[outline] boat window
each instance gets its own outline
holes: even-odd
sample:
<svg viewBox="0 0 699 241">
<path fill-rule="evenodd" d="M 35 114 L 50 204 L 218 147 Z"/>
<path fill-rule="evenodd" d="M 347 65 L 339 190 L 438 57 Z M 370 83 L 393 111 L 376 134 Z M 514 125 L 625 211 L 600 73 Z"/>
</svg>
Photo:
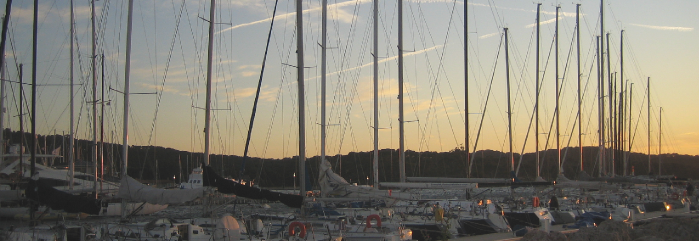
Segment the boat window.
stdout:
<svg viewBox="0 0 699 241">
<path fill-rule="evenodd" d="M 200 232 L 197 230 L 193 230 L 193 234 L 197 234 Z"/>
</svg>

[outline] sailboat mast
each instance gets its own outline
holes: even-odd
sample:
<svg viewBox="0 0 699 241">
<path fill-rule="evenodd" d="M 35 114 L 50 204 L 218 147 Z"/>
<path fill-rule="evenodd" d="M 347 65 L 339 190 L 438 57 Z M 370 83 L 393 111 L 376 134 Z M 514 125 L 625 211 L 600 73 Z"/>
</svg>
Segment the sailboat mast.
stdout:
<svg viewBox="0 0 699 241">
<path fill-rule="evenodd" d="M 5 54 L 5 49 L 7 37 L 7 32 L 11 11 L 11 6 L 12 0 L 7 0 L 6 4 L 5 15 L 2 22 L 2 34 L 0 37 L 0 110 L 3 110 L 5 105 L 5 75 L 6 71 Z M 5 145 L 4 136 L 4 114 L 0 111 L 0 160 L 4 160 Z"/>
<path fill-rule="evenodd" d="M 133 10 L 133 0 L 129 0 L 128 7 L 127 27 L 126 44 L 125 64 L 124 85 L 124 92 L 123 135 L 122 154 L 121 177 L 122 179 L 126 178 L 128 169 L 128 142 L 129 138 L 128 133 L 129 113 L 130 95 L 130 72 L 131 46 Z M 121 217 L 125 219 L 127 212 L 125 199 L 122 199 L 121 208 Z"/>
<path fill-rule="evenodd" d="M 580 8 L 581 4 L 576 4 L 576 37 L 577 59 L 577 78 L 578 116 L 578 131 L 579 151 L 580 167 L 580 171 L 583 172 L 584 170 L 583 148 L 582 135 L 582 108 L 581 81 L 581 77 L 580 44 L 580 21 L 579 23 Z"/>
<path fill-rule="evenodd" d="M 650 126 L 651 127 L 650 123 L 651 119 L 650 117 L 651 113 L 650 90 L 650 86 L 649 81 L 650 83 L 650 77 L 648 77 L 647 82 L 647 126 L 648 124 L 647 132 L 647 138 L 648 140 L 647 144 L 648 166 L 648 170 L 649 176 L 651 173 L 651 134 L 650 136 L 651 130 Z"/>
<path fill-rule="evenodd" d="M 630 92 L 628 96 L 629 107 L 628 111 L 629 115 L 629 120 L 628 125 L 629 129 L 628 136 L 628 154 L 625 158 L 625 164 L 628 165 L 628 160 L 630 157 L 631 152 L 632 148 L 632 133 L 631 129 L 632 123 L 631 113 L 633 113 L 632 109 L 633 97 L 633 84 L 635 83 L 631 83 L 630 86 Z"/>
<path fill-rule="evenodd" d="M 100 171 L 100 191 L 101 193 L 103 188 L 104 172 L 104 110 L 105 100 L 104 93 L 105 79 L 104 64 L 105 66 L 104 51 L 101 56 L 101 97 L 100 104 L 101 108 L 100 119 L 100 140 L 99 149 Z"/>
<path fill-rule="evenodd" d="M 604 0 L 600 0 L 600 29 L 599 48 L 600 68 L 599 72 L 600 84 L 600 91 L 599 95 L 601 104 L 600 115 L 601 113 L 600 127 L 601 125 L 599 135 L 602 136 L 600 144 L 601 150 L 600 155 L 600 164 L 601 174 L 606 174 L 606 152 L 605 154 L 606 142 L 605 122 L 604 111 L 605 110 L 604 103 L 604 81 L 603 83 L 605 73 L 604 68 L 604 37 Z"/>
<path fill-rule="evenodd" d="M 96 56 L 96 47 L 95 10 L 95 1 L 93 0 L 91 2 L 91 23 L 92 29 L 91 50 L 92 48 L 91 57 L 92 61 L 91 65 L 92 73 L 92 117 L 93 137 L 91 149 L 92 151 L 92 158 L 94 167 L 93 173 L 95 181 L 93 185 L 94 198 L 98 198 L 97 184 L 98 172 L 98 168 L 97 135 L 97 87 Z"/>
<path fill-rule="evenodd" d="M 34 0 L 33 25 L 33 36 L 32 42 L 33 46 L 32 55 L 32 92 L 31 113 L 30 117 L 31 127 L 32 140 L 31 149 L 31 163 L 30 176 L 33 176 L 35 172 L 36 154 L 36 147 L 37 143 L 36 134 L 36 127 L 35 123 L 36 119 L 36 88 L 37 78 L 36 74 L 37 60 L 38 38 L 38 0 Z M 32 214 L 34 213 L 32 209 Z M 21 165 L 21 159 L 20 162 Z"/>
<path fill-rule="evenodd" d="M 470 169 L 470 165 L 468 163 L 470 160 L 470 135 L 469 128 L 470 130 L 469 117 L 469 87 L 468 80 L 469 76 L 468 65 L 468 28 L 468 1 L 464 0 L 464 60 L 464 69 L 465 73 L 464 77 L 465 89 L 464 93 L 465 105 L 465 110 L 464 114 L 465 118 L 465 134 L 464 147 L 466 162 Z M 470 170 L 468 172 L 470 175 Z"/>
<path fill-rule="evenodd" d="M 599 159 L 598 176 L 602 177 L 604 162 L 604 120 L 604 94 L 602 78 L 602 57 L 600 52 L 601 46 L 601 37 L 597 36 L 596 40 L 597 44 L 597 61 L 598 101 L 598 133 Z"/>
<path fill-rule="evenodd" d="M 32 138 L 31 145 L 31 161 L 30 178 L 35 174 L 36 166 L 36 147 L 37 143 L 36 136 L 36 114 L 36 69 L 37 64 L 38 26 L 38 0 L 34 0 L 33 13 L 33 22 L 32 53 L 32 92 L 31 113 L 30 117 L 31 127 L 31 134 Z M 35 217 L 35 212 L 38 207 L 37 205 L 33 203 L 30 208 L 30 226 L 34 226 L 36 224 Z M 20 167 L 22 164 L 22 159 L 20 159 Z"/>
<path fill-rule="evenodd" d="M 607 162 L 611 162 L 613 167 L 614 158 L 614 154 L 615 150 L 613 145 L 614 141 L 613 134 L 613 120 L 614 114 L 613 107 L 614 105 L 613 100 L 615 95 L 613 88 L 613 83 L 611 71 L 609 39 L 610 35 L 608 32 L 606 35 L 606 43 L 607 41 L 606 50 L 607 64 L 606 66 L 608 71 L 607 74 L 608 92 L 609 110 L 609 114 L 607 132 L 610 144 L 611 151 L 609 152 L 610 158 Z M 609 163 L 606 163 L 605 168 L 610 168 L 611 170 Z M 612 170 L 613 174 L 613 168 Z"/>
<path fill-rule="evenodd" d="M 215 12 L 215 0 L 211 0 L 210 4 L 209 29 L 208 49 L 207 70 L 206 94 L 205 113 L 205 126 L 204 130 L 205 136 L 205 145 L 203 165 L 207 166 L 209 165 L 210 145 L 210 133 L 211 111 L 211 103 L 212 73 L 213 51 L 213 38 L 214 34 Z"/>
<path fill-rule="evenodd" d="M 75 32 L 74 25 L 74 13 L 73 0 L 70 0 L 70 33 L 71 31 L 70 39 L 70 80 L 70 127 L 68 151 L 69 169 L 69 189 L 73 191 L 74 185 L 74 85 L 74 36 Z M 4 94 L 0 94 L 0 96 L 4 96 Z M 3 84 L 4 87 L 4 81 Z"/>
<path fill-rule="evenodd" d="M 539 161 L 541 160 L 539 156 L 539 93 L 540 89 L 539 88 L 539 84 L 540 80 L 539 79 L 540 75 L 539 68 L 539 64 L 541 61 L 539 53 L 539 48 L 541 45 L 539 41 L 541 37 L 540 31 L 541 19 L 541 3 L 537 3 L 536 6 L 536 107 L 534 107 L 536 110 L 536 120 L 534 136 L 536 137 L 534 142 L 536 147 L 536 178 L 541 177 L 541 170 L 539 167 Z"/>
<path fill-rule="evenodd" d="M 621 30 L 620 37 L 620 73 L 621 81 L 623 84 L 625 80 L 624 77 L 624 53 L 623 49 L 624 45 L 624 30 Z M 625 128 L 622 128 L 621 136 L 620 140 L 622 141 L 621 146 L 623 154 L 623 176 L 627 176 L 628 163 L 627 156 L 627 152 L 624 151 L 625 146 L 623 142 Z M 627 115 L 626 110 L 624 103 L 623 113 L 621 118 L 620 123 L 625 123 L 625 118 L 623 116 L 628 115 L 630 120 L 631 114 L 630 110 Z M 630 95 L 626 94 L 626 98 L 630 98 Z M 630 123 L 628 127 L 630 133 Z M 627 140 L 630 142 L 630 138 Z M 626 103 L 627 101 L 623 101 Z"/>
<path fill-rule="evenodd" d="M 559 87 L 560 89 L 559 82 L 559 14 L 560 6 L 557 6 L 556 9 L 555 34 L 555 80 L 556 102 L 555 106 L 556 120 L 556 142 L 557 152 L 558 170 L 559 176 L 562 176 L 563 170 L 561 164 L 560 136 L 560 115 L 559 104 L 560 92 Z"/>
<path fill-rule="evenodd" d="M 403 24 L 403 12 L 402 14 L 403 6 L 403 0 L 399 0 L 398 3 L 398 70 L 398 81 L 399 97 L 398 95 L 399 103 L 399 143 L 400 149 L 399 158 L 400 182 L 406 182 L 405 157 L 405 151 L 404 128 L 404 112 L 403 89 Z"/>
<path fill-rule="evenodd" d="M 374 187 L 377 188 L 379 187 L 379 167 L 378 163 L 379 159 L 378 150 L 379 152 L 378 141 L 379 136 L 378 103 L 378 20 L 378 0 L 374 0 L 373 3 L 373 85 L 374 91 L 373 95 L 374 99 L 374 118 L 373 122 L 374 133 L 374 137 L 373 168 L 373 179 Z"/>
<path fill-rule="evenodd" d="M 511 116 L 512 118 L 511 107 L 511 102 L 510 85 L 509 62 L 509 56 L 508 33 L 508 28 L 504 28 L 505 38 L 505 47 L 506 69 L 507 92 L 508 108 L 508 125 L 509 147 L 510 157 L 511 171 L 514 171 L 514 154 L 513 150 L 512 131 L 512 123 Z"/>
<path fill-rule="evenodd" d="M 321 57 L 321 122 L 321 156 L 319 164 L 320 166 L 324 162 L 326 154 L 326 128 L 327 130 L 326 121 L 326 51 L 327 29 L 327 0 L 322 0 L 322 18 Z"/>
<path fill-rule="evenodd" d="M 618 141 L 617 145 L 618 151 L 617 158 L 622 158 L 616 163 L 622 170 L 620 173 L 625 176 L 625 164 L 624 159 L 626 155 L 625 151 L 624 138 L 624 132 L 625 128 L 623 124 L 625 123 L 625 96 L 626 94 L 625 89 L 625 85 L 623 79 L 618 83 L 620 87 L 619 96 L 617 108 L 618 112 L 617 125 L 618 126 L 617 131 L 617 137 Z"/>
<path fill-rule="evenodd" d="M 24 151 L 24 139 L 25 135 L 24 130 L 24 88 L 23 64 L 19 63 L 19 71 L 18 75 L 19 79 L 19 111 L 18 109 L 20 136 L 20 144 L 19 157 L 20 163 L 22 163 Z M 23 169 L 23 165 L 19 165 L 19 173 L 21 177 L 24 177 Z"/>
<path fill-rule="evenodd" d="M 662 112 L 663 108 L 661 107 L 660 106 L 659 115 L 659 133 L 658 138 L 659 142 L 658 147 L 658 177 L 662 176 L 661 175 L 662 167 L 662 148 L 661 150 L 662 144 Z"/>
<path fill-rule="evenodd" d="M 300 195 L 304 197 L 306 193 L 305 166 L 305 123 L 304 80 L 304 64 L 303 41 L 302 0 L 296 0 L 296 14 L 297 36 L 297 70 L 298 92 L 298 104 L 299 112 L 298 116 L 299 128 L 299 171 Z"/>
</svg>

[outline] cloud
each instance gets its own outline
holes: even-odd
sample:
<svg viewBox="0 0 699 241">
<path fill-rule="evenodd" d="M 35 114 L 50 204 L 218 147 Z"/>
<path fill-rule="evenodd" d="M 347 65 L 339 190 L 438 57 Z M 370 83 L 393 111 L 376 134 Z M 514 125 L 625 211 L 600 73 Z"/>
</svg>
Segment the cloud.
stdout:
<svg viewBox="0 0 699 241">
<path fill-rule="evenodd" d="M 234 98 L 237 98 L 238 100 L 250 97 L 254 97 L 256 93 L 256 87 L 252 88 L 238 88 L 234 90 L 233 95 L 229 99 L 229 101 L 233 101 Z M 276 101 L 278 88 L 270 88 L 267 86 L 262 86 L 260 93 L 260 100 L 269 101 L 267 102 L 272 102 Z"/>
<path fill-rule="evenodd" d="M 371 62 L 363 65 L 351 68 L 341 70 L 331 73 L 327 73 L 326 76 L 334 75 L 337 74 L 349 71 L 351 71 L 371 66 L 373 66 L 373 62 Z M 444 45 L 438 45 L 425 49 L 416 51 L 403 54 L 403 57 L 406 57 L 414 55 L 419 54 L 433 50 L 443 46 Z M 392 61 L 398 58 L 398 56 L 392 56 L 378 61 L 378 63 L 384 63 L 382 62 Z M 305 80 L 310 80 L 315 79 L 320 77 L 318 76 L 314 77 L 308 78 Z"/>
<path fill-rule="evenodd" d="M 477 37 L 480 39 L 485 39 L 491 37 L 496 36 L 500 33 L 496 32 L 494 33 L 492 33 L 484 35 Z"/>
<path fill-rule="evenodd" d="M 684 32 L 693 31 L 694 29 L 695 28 L 687 27 L 682 27 L 662 26 L 658 26 L 639 24 L 633 24 L 633 23 L 629 25 L 640 27 L 652 29 L 656 30 L 660 30 L 679 31 Z"/>
<path fill-rule="evenodd" d="M 273 19 L 271 18 L 272 17 L 260 20 L 247 23 L 243 23 L 218 31 L 217 34 L 218 34 L 239 28 L 269 22 Z M 329 8 L 338 8 L 347 6 L 351 6 L 356 4 L 369 3 L 371 0 L 357 0 L 355 1 L 347 1 L 339 3 L 326 5 Z M 282 14 L 276 16 L 277 19 L 287 18 L 295 16 L 295 11 L 290 13 Z M 321 7 L 312 8 L 301 11 L 304 13 L 307 13 L 321 11 L 322 9 Z M 348 18 L 346 13 L 340 13 L 337 20 L 342 20 L 346 21 L 352 18 Z"/>
<path fill-rule="evenodd" d="M 241 71 L 241 76 L 246 77 L 254 76 L 258 74 L 258 72 L 248 71 L 243 71 L 242 73 Z"/>
<path fill-rule="evenodd" d="M 555 18 L 540 22 L 540 25 L 544 25 L 548 24 L 555 23 L 556 19 L 557 18 Z M 527 25 L 526 24 L 525 28 L 529 28 L 536 27 L 536 23 L 531 24 Z M 560 14 L 558 19 L 561 20 L 563 19 L 563 16 L 560 16 Z"/>
<path fill-rule="evenodd" d="M 148 89 L 152 89 L 157 91 L 161 91 L 167 93 L 179 94 L 180 93 L 179 90 L 176 89 L 171 87 L 166 86 L 156 85 L 144 83 L 140 83 L 141 86 Z"/>
<path fill-rule="evenodd" d="M 242 65 L 238 67 L 239 70 L 248 69 L 260 69 L 261 67 L 261 65 Z"/>
</svg>

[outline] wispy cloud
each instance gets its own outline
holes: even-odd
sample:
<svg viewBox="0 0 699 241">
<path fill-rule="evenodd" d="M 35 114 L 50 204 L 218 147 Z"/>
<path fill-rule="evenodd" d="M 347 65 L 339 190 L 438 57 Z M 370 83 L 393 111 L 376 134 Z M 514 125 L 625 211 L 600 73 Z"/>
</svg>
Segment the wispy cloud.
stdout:
<svg viewBox="0 0 699 241">
<path fill-rule="evenodd" d="M 254 76 L 258 74 L 258 72 L 248 71 L 243 71 L 242 73 L 241 71 L 241 76 L 246 77 Z"/>
<path fill-rule="evenodd" d="M 485 39 L 491 37 L 496 36 L 500 33 L 496 32 L 493 32 L 495 33 L 486 34 L 478 37 L 480 39 Z"/>
<path fill-rule="evenodd" d="M 243 23 L 219 31 L 216 33 L 221 33 L 236 29 L 238 28 L 245 27 L 262 23 L 270 22 L 272 19 L 272 17 L 260 20 L 247 23 Z M 367 3 L 371 1 L 367 0 L 357 0 L 355 1 L 347 1 L 339 3 L 334 4 L 330 4 L 326 7 L 331 8 L 338 8 L 346 6 L 351 6 L 357 4 L 361 4 L 367 2 Z M 279 19 L 286 18 L 295 16 L 295 11 L 290 13 L 282 14 L 275 17 Z M 304 13 L 307 13 L 321 11 L 322 9 L 321 7 L 312 8 L 301 11 Z M 347 17 L 341 14 L 339 17 L 340 20 L 347 19 Z"/>
<path fill-rule="evenodd" d="M 633 23 L 629 25 L 640 27 L 658 30 L 680 31 L 683 32 L 693 31 L 694 29 L 695 28 L 687 27 L 683 27 L 663 26 L 646 25 L 642 24 L 633 24 Z"/>
<path fill-rule="evenodd" d="M 540 25 L 544 25 L 548 24 L 555 23 L 556 19 L 557 18 L 552 18 L 554 19 L 550 19 L 545 21 L 540 22 Z M 529 28 L 536 27 L 536 23 L 531 24 L 525 26 L 527 27 L 525 28 Z M 562 20 L 564 18 L 561 16 L 559 16 L 558 20 Z"/>
<path fill-rule="evenodd" d="M 171 87 L 166 86 L 156 85 L 144 83 L 140 83 L 141 86 L 148 89 L 152 89 L 158 91 L 166 92 L 167 93 L 180 94 L 179 90 L 176 89 Z"/>
<path fill-rule="evenodd" d="M 331 73 L 325 74 L 328 76 L 337 74 L 367 67 L 372 66 L 374 62 L 355 67 L 341 70 Z M 444 45 L 438 45 L 425 49 L 407 53 L 402 56 L 406 57 L 419 54 L 433 50 L 443 46 Z M 380 63 L 384 63 L 384 62 L 396 60 L 399 56 L 393 56 L 377 61 Z M 319 77 L 320 76 L 316 76 L 316 77 L 309 78 L 306 80 L 315 79 Z"/>
</svg>

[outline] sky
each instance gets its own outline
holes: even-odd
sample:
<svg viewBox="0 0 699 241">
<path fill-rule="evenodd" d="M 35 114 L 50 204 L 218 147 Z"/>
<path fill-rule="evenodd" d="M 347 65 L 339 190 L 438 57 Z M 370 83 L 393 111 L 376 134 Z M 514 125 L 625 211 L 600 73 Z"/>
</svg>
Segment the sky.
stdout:
<svg viewBox="0 0 699 241">
<path fill-rule="evenodd" d="M 468 0 L 468 13 L 464 15 L 464 1 L 444 0 L 411 0 L 403 2 L 404 56 L 405 143 L 408 150 L 445 152 L 465 145 L 465 117 L 469 117 L 470 149 L 508 151 L 508 104 L 504 28 L 508 29 L 510 96 L 514 153 L 536 151 L 533 115 L 536 101 L 536 2 L 508 0 Z M 604 2 L 604 34 L 609 34 L 609 52 L 603 49 L 605 61 L 619 84 L 613 96 L 619 96 L 623 85 L 629 114 L 623 120 L 631 126 L 631 136 L 624 139 L 634 152 L 647 152 L 649 123 L 651 153 L 699 154 L 699 95 L 699 62 L 697 1 L 685 0 L 657 1 L 618 0 Z M 209 1 L 134 1 L 130 96 L 129 145 L 155 145 L 196 152 L 203 152 L 208 34 Z M 373 126 L 379 127 L 379 148 L 399 148 L 398 93 L 398 30 L 397 1 L 379 1 L 378 53 L 372 53 L 373 23 L 372 0 L 328 0 L 327 71 L 327 156 L 373 150 Z M 560 6 L 559 22 L 560 147 L 579 146 L 576 118 L 578 112 L 577 99 L 576 4 L 580 4 L 580 54 L 583 146 L 598 146 L 598 98 L 609 102 L 609 93 L 597 96 L 597 37 L 600 33 L 600 1 L 579 1 L 541 1 L 540 38 L 539 150 L 555 148 L 556 58 L 555 44 L 556 6 Z M 216 1 L 212 93 L 211 151 L 215 154 L 242 155 L 275 2 L 268 0 Z M 93 139 L 92 60 L 96 60 L 97 103 L 106 103 L 103 114 L 105 141 L 121 143 L 123 132 L 123 102 L 127 0 L 101 0 L 96 2 L 96 58 L 92 58 L 91 1 L 75 1 L 74 89 L 76 138 Z M 296 74 L 296 23 L 294 1 L 280 0 L 277 7 L 250 146 L 249 156 L 271 158 L 298 156 L 298 92 Z M 70 129 L 70 4 L 63 0 L 40 0 L 38 8 L 37 95 L 37 132 L 41 134 L 68 134 Z M 305 75 L 306 156 L 320 155 L 321 137 L 321 1 L 303 0 L 303 28 Z M 6 53 L 6 126 L 18 131 L 19 65 L 23 64 L 24 82 L 32 81 L 32 1 L 13 1 Z M 379 124 L 373 124 L 373 54 L 379 57 L 378 86 Z M 468 39 L 468 96 L 465 92 L 464 39 Z M 650 77 L 650 124 L 648 120 L 648 81 Z M 30 85 L 25 85 L 25 100 L 31 99 Z M 464 19 L 468 19 L 468 37 L 464 33 Z M 469 114 L 464 114 L 467 95 Z M 623 84 L 621 58 L 623 48 Z M 625 33 L 622 48 L 621 31 Z M 659 135 L 662 121 L 662 140 Z"/>
</svg>

